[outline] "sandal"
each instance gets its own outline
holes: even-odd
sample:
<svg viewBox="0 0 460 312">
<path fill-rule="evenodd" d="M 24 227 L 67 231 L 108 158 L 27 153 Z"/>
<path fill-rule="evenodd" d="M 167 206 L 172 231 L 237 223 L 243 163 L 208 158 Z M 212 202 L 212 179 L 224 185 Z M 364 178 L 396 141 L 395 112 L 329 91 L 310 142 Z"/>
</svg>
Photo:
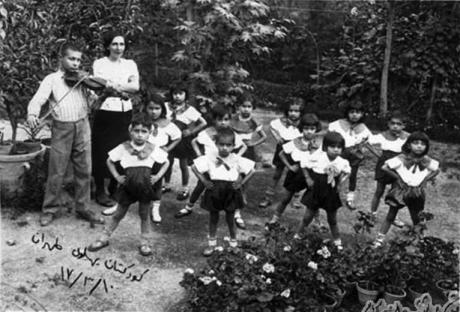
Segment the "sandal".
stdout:
<svg viewBox="0 0 460 312">
<path fill-rule="evenodd" d="M 149 256 L 153 254 L 153 252 L 151 248 L 147 245 L 144 244 L 139 247 L 139 251 L 142 256 Z"/>
<path fill-rule="evenodd" d="M 99 239 L 94 242 L 95 243 L 90 244 L 87 248 L 87 250 L 91 252 L 95 252 L 103 248 L 108 246 L 109 245 L 109 241 L 107 240 L 103 240 Z"/>
</svg>

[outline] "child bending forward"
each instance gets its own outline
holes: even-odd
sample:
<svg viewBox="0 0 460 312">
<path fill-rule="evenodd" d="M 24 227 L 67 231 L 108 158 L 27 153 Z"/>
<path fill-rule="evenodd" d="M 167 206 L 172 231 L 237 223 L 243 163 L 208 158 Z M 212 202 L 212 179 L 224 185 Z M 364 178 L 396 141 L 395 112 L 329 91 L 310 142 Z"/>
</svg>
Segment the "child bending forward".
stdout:
<svg viewBox="0 0 460 312">
<path fill-rule="evenodd" d="M 216 235 L 220 211 L 225 211 L 226 219 L 230 234 L 230 247 L 236 249 L 237 245 L 234 218 L 235 210 L 239 208 L 243 207 L 243 198 L 241 188 L 249 179 L 253 175 L 255 163 L 251 160 L 242 157 L 232 153 L 235 143 L 235 134 L 231 128 L 220 128 L 217 133 L 216 138 L 217 152 L 202 156 L 194 160 L 193 171 L 201 182 L 205 185 L 206 189 L 201 202 L 202 207 L 210 212 L 209 233 L 209 239 L 208 246 L 203 252 L 203 256 L 210 256 L 214 251 L 217 245 Z"/>
<path fill-rule="evenodd" d="M 129 127 L 129 131 L 131 139 L 119 145 L 110 151 L 107 161 L 107 165 L 111 173 L 120 185 L 117 191 L 118 203 L 118 208 L 104 229 L 103 236 L 88 247 L 88 251 L 96 251 L 106 247 L 109 243 L 109 238 L 120 222 L 126 214 L 130 205 L 139 201 L 139 214 L 141 221 L 141 243 L 139 249 L 141 255 L 147 256 L 153 253 L 148 244 L 147 237 L 150 231 L 150 221 L 149 214 L 152 201 L 157 199 L 158 189 L 160 186 L 159 182 L 166 171 L 169 164 L 167 153 L 162 149 L 152 144 L 147 141 L 152 130 L 152 120 L 146 115 L 141 113 L 134 116 Z M 118 161 L 125 172 L 121 175 L 114 165 Z M 152 169 L 155 164 L 160 164 L 160 168 L 157 173 L 152 175 Z"/>
</svg>

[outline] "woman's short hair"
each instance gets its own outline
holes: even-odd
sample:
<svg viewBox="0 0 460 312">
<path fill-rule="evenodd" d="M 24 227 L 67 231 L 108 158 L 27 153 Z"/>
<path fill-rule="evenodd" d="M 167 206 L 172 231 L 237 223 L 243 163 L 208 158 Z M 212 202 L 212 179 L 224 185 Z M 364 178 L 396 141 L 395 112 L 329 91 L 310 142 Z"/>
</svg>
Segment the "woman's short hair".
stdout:
<svg viewBox="0 0 460 312">
<path fill-rule="evenodd" d="M 125 35 L 120 32 L 112 31 L 106 31 L 102 36 L 103 45 L 104 49 L 104 54 L 105 56 L 109 56 L 110 54 L 109 48 L 112 42 L 115 37 L 123 37 L 123 38 L 125 42 L 125 51 L 127 50 L 128 46 L 127 41 L 125 37 Z"/>
<path fill-rule="evenodd" d="M 302 132 L 304 128 L 309 126 L 316 127 L 316 132 L 322 131 L 321 130 L 322 128 L 321 123 L 319 119 L 316 114 L 312 113 L 309 113 L 302 115 L 298 127 L 299 131 Z"/>
</svg>

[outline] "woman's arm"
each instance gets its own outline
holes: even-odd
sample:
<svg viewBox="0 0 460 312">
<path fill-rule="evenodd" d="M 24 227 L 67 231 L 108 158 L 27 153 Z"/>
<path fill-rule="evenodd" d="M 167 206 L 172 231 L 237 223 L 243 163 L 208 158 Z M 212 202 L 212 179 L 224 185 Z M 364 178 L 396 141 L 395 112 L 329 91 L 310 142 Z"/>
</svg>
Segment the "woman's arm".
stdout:
<svg viewBox="0 0 460 312">
<path fill-rule="evenodd" d="M 392 169 L 390 169 L 388 165 L 385 162 L 384 164 L 381 168 L 383 171 L 392 177 L 398 180 L 400 180 L 400 176 Z"/>
</svg>

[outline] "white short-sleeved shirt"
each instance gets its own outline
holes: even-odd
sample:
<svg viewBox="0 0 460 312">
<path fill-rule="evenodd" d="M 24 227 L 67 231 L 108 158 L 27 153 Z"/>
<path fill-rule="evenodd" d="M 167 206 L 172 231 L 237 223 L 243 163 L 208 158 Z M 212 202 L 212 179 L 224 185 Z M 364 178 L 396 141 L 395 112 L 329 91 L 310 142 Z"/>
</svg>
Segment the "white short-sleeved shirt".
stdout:
<svg viewBox="0 0 460 312">
<path fill-rule="evenodd" d="M 376 135 L 371 135 L 369 138 L 368 143 L 374 145 L 380 145 L 381 149 L 385 151 L 390 151 L 398 153 L 401 153 L 403 144 L 407 141 L 407 137 L 401 138 L 403 137 L 399 137 L 395 140 L 390 140 L 386 138 L 384 134 L 380 133 Z"/>
<path fill-rule="evenodd" d="M 181 138 L 182 134 L 181 135 L 181 131 L 174 123 L 170 122 L 165 126 L 164 127 L 158 126 L 156 132 L 156 136 L 152 133 L 149 137 L 148 141 L 156 146 L 163 147 L 167 145 L 171 141 L 173 141 Z"/>
<path fill-rule="evenodd" d="M 94 76 L 103 78 L 114 83 L 125 84 L 129 82 L 130 77 L 135 77 L 135 79 L 139 80 L 139 74 L 137 65 L 134 61 L 122 58 L 116 62 L 111 61 L 107 56 L 94 61 L 93 66 L 93 72 Z M 123 111 L 128 111 L 132 109 L 132 103 L 130 99 L 126 100 L 122 100 L 118 97 L 108 97 L 103 103 L 100 109 L 102 110 L 122 112 Z"/>
<path fill-rule="evenodd" d="M 163 163 L 167 161 L 168 154 L 160 148 L 155 146 L 151 154 L 147 158 L 140 160 L 137 155 L 133 155 L 125 148 L 124 143 L 119 145 L 113 149 L 108 153 L 111 161 L 115 162 L 120 161 L 121 168 L 138 167 L 145 167 L 152 168 L 155 163 Z M 144 145 L 140 147 L 130 143 L 133 148 L 139 151 L 143 149 L 146 146 Z"/>
<path fill-rule="evenodd" d="M 215 138 L 211 136 L 212 130 L 208 128 L 202 131 L 198 134 L 196 139 L 199 144 L 203 145 L 204 149 L 204 154 L 206 154 L 217 153 L 218 149 L 215 140 Z M 241 136 L 235 133 L 235 149 L 238 149 L 242 147 L 244 143 L 241 137 Z"/>
<path fill-rule="evenodd" d="M 232 182 L 237 181 L 241 173 L 242 174 L 247 174 L 254 169 L 255 163 L 251 160 L 237 155 L 233 153 L 229 154 L 226 158 L 220 158 L 228 165 L 229 169 L 228 169 L 222 164 L 218 165 L 218 153 L 213 153 L 208 155 L 200 156 L 194 160 L 194 164 L 199 173 L 208 173 L 211 180 L 220 180 Z"/>
<path fill-rule="evenodd" d="M 296 142 L 303 139 L 300 137 L 286 143 L 282 146 L 284 153 L 290 155 L 293 161 L 295 162 L 299 162 L 299 164 L 302 160 L 307 161 L 304 159 L 311 157 L 315 153 L 319 151 L 318 147 L 319 147 L 316 142 L 311 142 L 307 144 L 314 144 L 316 145 L 315 149 L 308 149 L 308 146 L 304 146 L 304 148 L 299 148 L 299 144 L 303 144 L 300 142 Z M 304 145 L 306 143 L 304 142 L 303 142 Z"/>
<path fill-rule="evenodd" d="M 321 150 L 322 151 L 315 152 L 311 157 L 305 158 L 301 160 L 300 165 L 302 168 L 306 168 L 310 169 L 316 173 L 321 174 L 326 174 L 326 168 L 333 166 L 336 168 L 337 175 L 341 173 L 349 174 L 351 172 L 351 168 L 349 164 L 348 160 L 345 159 L 339 156 L 332 161 L 328 158 L 327 153 Z"/>
<path fill-rule="evenodd" d="M 278 119 L 272 120 L 270 123 L 270 127 L 273 129 L 278 132 L 282 139 L 286 141 L 290 141 L 301 135 L 301 134 L 297 127 L 293 125 L 286 126 L 281 120 L 279 117 Z"/>
<path fill-rule="evenodd" d="M 189 125 L 199 120 L 202 116 L 202 114 L 192 106 L 188 106 L 184 111 L 177 113 L 176 114 L 176 120 L 180 121 L 186 125 Z M 167 103 L 166 108 L 166 117 L 171 120 L 173 111 L 170 107 L 170 103 Z"/>
<path fill-rule="evenodd" d="M 344 137 L 345 141 L 345 146 L 346 148 L 354 146 L 368 139 L 372 134 L 368 128 L 362 123 L 359 124 L 353 128 L 351 128 L 351 124 L 347 120 L 343 119 L 339 119 L 329 124 L 328 131 L 334 131 L 340 133 Z"/>
<path fill-rule="evenodd" d="M 420 170 L 420 167 L 416 165 L 412 165 L 411 167 L 407 168 L 404 164 L 403 160 L 400 155 L 387 160 L 385 163 L 391 169 L 397 172 L 403 182 L 412 187 L 419 186 L 423 181 L 430 173 L 439 169 L 439 162 L 433 159 L 429 158 L 427 160 L 428 165 L 422 170 Z"/>
</svg>

